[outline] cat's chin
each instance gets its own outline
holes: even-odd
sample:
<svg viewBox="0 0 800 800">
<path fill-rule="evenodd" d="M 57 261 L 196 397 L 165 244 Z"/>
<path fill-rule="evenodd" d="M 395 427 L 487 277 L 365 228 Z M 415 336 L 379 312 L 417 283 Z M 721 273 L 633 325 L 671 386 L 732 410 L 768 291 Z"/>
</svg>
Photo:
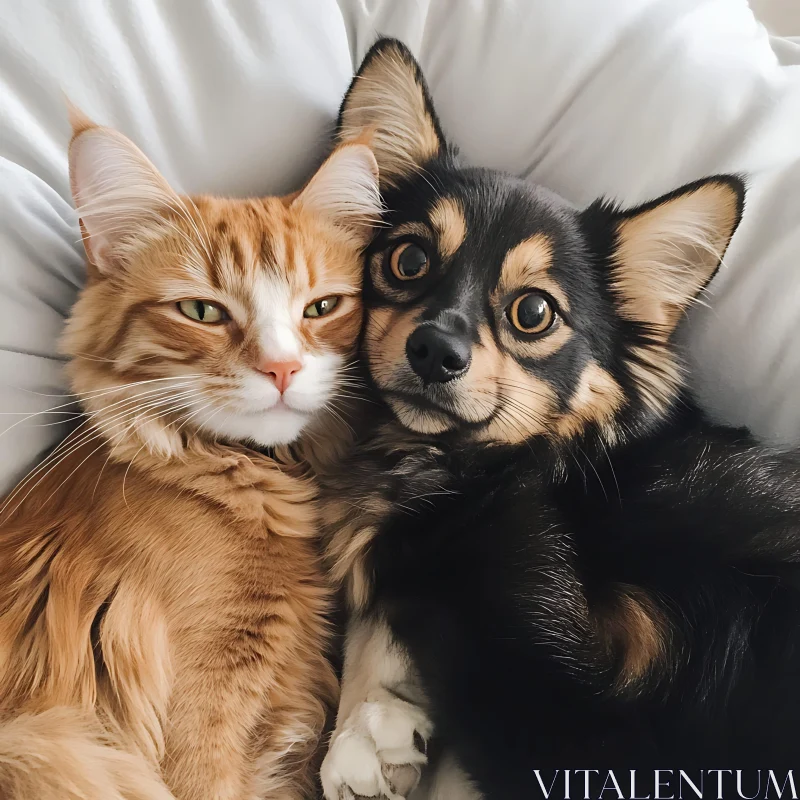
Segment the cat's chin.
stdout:
<svg viewBox="0 0 800 800">
<path fill-rule="evenodd" d="M 281 406 L 269 410 L 250 413 L 211 414 L 200 424 L 201 428 L 214 435 L 225 439 L 243 442 L 251 442 L 263 447 L 291 444 L 295 441 L 312 418 L 310 413 Z"/>
</svg>

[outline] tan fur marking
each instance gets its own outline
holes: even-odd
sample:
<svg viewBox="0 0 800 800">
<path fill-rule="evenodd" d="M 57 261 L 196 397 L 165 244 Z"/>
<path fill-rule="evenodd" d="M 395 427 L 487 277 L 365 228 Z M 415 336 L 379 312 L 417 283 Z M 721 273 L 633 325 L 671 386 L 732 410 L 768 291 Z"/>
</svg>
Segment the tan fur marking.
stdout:
<svg viewBox="0 0 800 800">
<path fill-rule="evenodd" d="M 382 498 L 374 495 L 355 510 L 352 503 L 327 497 L 325 504 L 325 528 L 332 533 L 326 547 L 326 558 L 330 567 L 330 578 L 335 584 L 344 585 L 349 606 L 356 610 L 364 609 L 370 598 L 372 582 L 365 563 L 366 554 L 382 523 L 391 509 L 391 504 Z"/>
<path fill-rule="evenodd" d="M 475 371 L 470 383 L 473 393 L 479 398 L 484 410 L 487 406 L 494 411 L 495 418 L 476 435 L 479 440 L 512 443 L 519 443 L 533 436 L 546 432 L 551 421 L 555 406 L 555 393 L 550 385 L 523 369 L 512 356 L 499 350 L 489 329 L 485 328 L 480 331 L 480 345 L 473 350 L 473 363 L 467 376 Z"/>
<path fill-rule="evenodd" d="M 665 668 L 669 650 L 670 626 L 667 617 L 645 591 L 633 586 L 619 584 L 615 589 L 609 605 L 593 614 L 600 638 L 610 654 L 617 654 L 620 659 L 620 669 L 616 684 L 619 690 L 628 690 L 634 687 L 659 666 Z"/>
<path fill-rule="evenodd" d="M 432 226 L 437 235 L 437 242 L 441 258 L 446 261 L 453 256 L 462 244 L 466 236 L 467 229 L 465 216 L 459 202 L 453 198 L 443 197 L 437 200 L 429 215 Z"/>
<path fill-rule="evenodd" d="M 609 373 L 594 362 L 590 362 L 583 371 L 574 394 L 571 398 L 568 411 L 560 417 L 553 427 L 551 435 L 558 438 L 571 438 L 581 433 L 588 424 L 595 423 L 602 427 L 611 425 L 617 412 L 625 401 L 622 389 Z"/>
<path fill-rule="evenodd" d="M 636 387 L 645 403 L 654 411 L 660 414 L 666 411 L 674 399 L 683 382 L 682 369 L 680 363 L 665 342 L 661 345 L 654 343 L 648 346 L 631 348 L 631 356 L 627 360 L 628 367 L 636 383 Z"/>
<path fill-rule="evenodd" d="M 364 335 L 364 346 L 371 373 L 380 386 L 388 386 L 398 369 L 406 364 L 406 341 L 417 325 L 415 312 L 393 307 L 382 307 L 371 310 L 367 317 Z"/>
<path fill-rule="evenodd" d="M 561 320 L 558 320 L 547 334 L 537 339 L 529 341 L 516 337 L 510 326 L 503 323 L 498 326 L 502 343 L 510 351 L 520 358 L 531 359 L 544 359 L 556 353 L 569 342 L 573 335 L 573 330 Z"/>
<path fill-rule="evenodd" d="M 456 426 L 456 422 L 448 416 L 431 410 L 421 410 L 399 399 L 393 398 L 390 404 L 401 423 L 412 430 L 429 435 L 438 435 L 450 430 Z"/>
<path fill-rule="evenodd" d="M 509 293 L 525 289 L 538 289 L 551 295 L 564 311 L 569 312 L 569 304 L 565 293 L 558 283 L 548 274 L 552 264 L 553 250 L 552 243 L 545 234 L 538 233 L 509 250 L 502 265 L 500 277 L 494 296 L 497 302 Z"/>
</svg>

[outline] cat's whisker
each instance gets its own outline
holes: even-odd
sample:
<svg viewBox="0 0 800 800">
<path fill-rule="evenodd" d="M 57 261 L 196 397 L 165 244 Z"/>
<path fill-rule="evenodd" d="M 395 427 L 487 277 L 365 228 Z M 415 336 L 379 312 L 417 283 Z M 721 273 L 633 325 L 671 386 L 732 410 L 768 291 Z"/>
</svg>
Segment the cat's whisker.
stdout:
<svg viewBox="0 0 800 800">
<path fill-rule="evenodd" d="M 329 403 L 324 406 L 325 410 L 329 413 L 350 431 L 352 435 L 355 435 L 355 431 L 353 428 L 339 412 Z"/>
<path fill-rule="evenodd" d="M 109 393 L 149 384 L 168 381 L 184 381 L 196 379 L 205 377 L 201 372 L 197 374 L 179 375 L 162 377 L 143 380 L 120 384 L 111 387 L 79 393 L 78 396 L 81 400 L 92 399 L 98 396 Z"/>
<path fill-rule="evenodd" d="M 125 495 L 125 482 L 132 466 L 136 458 L 147 445 L 146 441 L 136 452 L 130 461 L 123 476 L 122 487 L 122 497 L 127 507 L 128 505 Z M 152 422 L 166 415 L 176 413 L 187 408 L 192 408 L 194 404 L 191 402 L 184 405 L 168 409 L 163 413 L 148 421 Z M 213 405 L 213 402 L 209 401 L 193 412 L 189 412 L 186 421 L 207 408 Z M 179 432 L 183 426 L 182 424 L 175 432 Z M 181 414 L 176 421 L 178 421 L 184 417 Z M 108 458 L 104 464 L 103 469 L 108 461 Z M 109 459 L 113 453 L 113 449 L 111 454 L 109 455 Z M 102 476 L 102 468 L 101 473 Z"/>
<path fill-rule="evenodd" d="M 24 478 L 4 501 L 0 509 L 0 514 L 4 511 L 12 499 L 30 483 L 39 474 L 39 479 L 31 490 L 36 488 L 54 468 L 83 446 L 101 437 L 110 435 L 107 427 L 111 422 L 118 426 L 124 423 L 125 418 L 130 416 L 157 403 L 162 403 L 171 397 L 166 396 L 148 404 L 134 406 L 119 413 L 105 420 L 106 429 L 91 424 L 93 415 L 89 417 L 63 440 L 45 459 Z M 90 426 L 77 437 L 74 436 L 84 425 Z M 138 401 L 138 398 L 129 398 L 122 402 Z M 189 394 L 196 390 L 191 389 L 184 393 Z M 28 498 L 29 492 L 23 500 Z"/>
<path fill-rule="evenodd" d="M 104 390 L 100 393 L 95 395 L 85 395 L 63 404 L 31 414 L 27 414 L 24 418 L 0 433 L 0 436 L 17 425 L 23 423 L 27 420 L 43 414 L 55 414 L 55 413 L 93 416 L 95 412 L 91 412 L 85 409 L 73 411 L 59 411 L 70 406 L 79 405 L 86 400 L 93 400 L 104 395 L 113 393 L 118 391 L 125 386 L 134 386 L 138 384 L 128 384 L 118 388 Z M 175 387 L 174 383 L 171 387 L 161 387 L 126 398 L 106 406 L 103 410 L 107 410 L 122 402 L 144 396 L 151 393 L 155 393 L 165 391 L 170 391 Z M 16 414 L 25 412 L 1 412 L 5 414 Z M 184 385 L 189 385 L 187 381 Z"/>
<path fill-rule="evenodd" d="M 112 389 L 105 389 L 87 393 L 70 401 L 42 411 L 29 414 L 22 419 L 0 432 L 0 438 L 14 428 L 30 419 L 45 413 L 53 413 L 61 409 L 80 404 L 86 400 L 94 400 L 104 396 L 127 388 L 168 379 L 155 379 L 151 380 L 138 382 L 121 385 Z M 83 410 L 80 412 L 93 417 L 93 412 Z M 117 404 L 116 403 L 106 406 L 105 411 Z M 168 380 L 178 380 L 177 376 Z M 152 391 L 160 391 L 160 389 L 155 389 Z M 180 380 L 186 380 L 182 376 Z"/>
<path fill-rule="evenodd" d="M 339 376 L 335 382 L 338 385 L 361 388 L 364 389 L 368 386 L 367 382 L 355 376 Z"/>
<path fill-rule="evenodd" d="M 96 440 L 98 438 L 106 439 L 85 458 L 79 464 L 51 494 L 45 502 L 48 502 L 52 497 L 81 466 L 93 455 L 116 438 L 119 437 L 120 441 L 115 446 L 123 441 L 126 433 L 137 424 L 141 424 L 142 421 L 147 422 L 151 422 L 156 420 L 160 417 L 183 408 L 191 407 L 191 402 L 176 408 L 173 405 L 164 410 L 158 410 L 153 414 L 140 414 L 140 407 L 134 413 L 134 419 L 123 431 L 116 431 L 110 434 L 106 431 L 101 431 L 99 436 L 92 437 L 89 442 L 85 442 L 77 448 L 73 448 L 72 452 L 74 452 L 82 446 Z M 32 491 L 46 478 L 45 474 L 20 502 L 24 502 Z M 59 459 L 59 463 L 63 462 L 67 455 Z"/>
<path fill-rule="evenodd" d="M 175 396 L 166 398 L 170 404 L 166 409 L 157 410 L 156 415 L 152 417 L 138 413 L 143 409 L 149 408 L 148 406 L 138 407 L 133 422 L 126 427 L 124 431 L 111 434 L 110 439 L 110 443 L 113 438 L 119 437 L 119 441 L 114 444 L 99 473 L 97 482 L 95 486 L 95 492 L 105 467 L 109 460 L 113 457 L 114 453 L 118 447 L 124 440 L 125 436 L 137 423 L 141 424 L 142 421 L 150 423 L 171 413 L 176 412 L 184 408 L 191 407 L 193 403 L 191 397 L 195 390 L 192 390 Z M 188 400 L 189 402 L 183 405 L 176 406 L 175 401 Z M 197 395 L 201 395 L 200 391 L 196 391 Z M 162 401 L 157 405 L 163 405 Z"/>
<path fill-rule="evenodd" d="M 56 398 L 71 397 L 75 399 L 63 405 L 70 405 L 80 402 L 80 398 L 73 392 L 59 393 L 44 393 L 22 387 L 11 387 L 18 391 L 42 397 L 49 397 Z M 202 373 L 197 375 L 189 375 L 171 376 L 126 384 L 120 384 L 118 388 L 123 388 L 138 385 L 144 382 L 152 382 L 156 380 L 170 380 L 187 379 L 203 377 Z M 107 388 L 83 393 L 81 397 L 91 397 L 95 392 L 114 391 Z M 63 406 L 57 406 L 54 408 L 59 408 Z"/>
<path fill-rule="evenodd" d="M 357 393 L 342 391 L 340 390 L 332 397 L 330 402 L 336 402 L 342 400 L 350 400 L 361 401 L 373 404 L 378 404 L 378 401 L 372 398 Z"/>
<path fill-rule="evenodd" d="M 31 414 L 27 412 L 0 412 L 0 416 L 26 416 L 29 418 L 40 415 L 48 414 L 61 415 L 82 416 L 82 411 L 68 411 L 46 410 L 41 411 Z"/>
<path fill-rule="evenodd" d="M 72 412 L 69 417 L 46 423 L 33 423 L 27 426 L 27 428 L 40 428 L 47 427 L 62 426 L 82 418 L 84 415 L 79 412 Z M 57 412 L 60 414 L 67 414 L 70 412 Z M 45 414 L 49 412 L 41 412 Z"/>
<path fill-rule="evenodd" d="M 86 353 L 74 352 L 70 354 L 70 358 L 78 358 L 82 360 L 93 361 L 100 363 L 133 365 L 160 358 L 155 354 L 145 356 L 140 359 L 131 360 L 125 359 L 113 359 Z"/>
<path fill-rule="evenodd" d="M 65 437 L 31 474 L 27 475 L 14 491 L 15 492 L 42 469 L 62 454 L 64 450 L 80 443 L 81 439 L 87 435 L 87 431 L 79 433 L 84 426 L 89 426 L 88 434 L 92 432 L 91 423 L 93 419 L 99 412 L 85 412 L 86 419 Z M 179 387 L 162 387 L 158 389 L 140 393 L 132 397 L 125 398 L 102 409 L 104 413 L 121 404 L 126 405 L 139 402 L 142 396 L 148 396 L 155 392 L 170 392 Z M 4 505 L 8 502 L 10 498 L 6 498 Z M 108 420 L 113 422 L 114 415 Z M 123 415 L 130 411 L 123 411 Z"/>
</svg>

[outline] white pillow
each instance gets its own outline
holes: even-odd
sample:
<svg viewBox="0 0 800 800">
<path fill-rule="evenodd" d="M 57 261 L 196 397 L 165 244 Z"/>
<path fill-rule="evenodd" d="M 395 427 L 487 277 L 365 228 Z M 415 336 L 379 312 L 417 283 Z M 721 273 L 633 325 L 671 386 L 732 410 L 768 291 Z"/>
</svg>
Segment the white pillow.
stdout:
<svg viewBox="0 0 800 800">
<path fill-rule="evenodd" d="M 688 332 L 695 387 L 704 404 L 722 419 L 751 426 L 759 435 L 784 442 L 800 442 L 800 347 L 793 347 L 800 295 L 800 273 L 793 264 L 800 247 L 800 89 L 799 47 L 780 41 L 781 64 L 744 0 L 568 0 L 514 3 L 431 0 L 426 3 L 350 0 L 153 0 L 147 3 L 86 3 L 81 0 L 1 1 L 0 13 L 0 188 L 0 412 L 34 412 L 65 401 L 39 395 L 64 392 L 54 341 L 83 275 L 76 221 L 70 210 L 66 170 L 67 125 L 62 91 L 99 122 L 114 125 L 135 140 L 173 182 L 184 190 L 244 194 L 284 192 L 297 187 L 320 160 L 342 95 L 363 54 L 379 33 L 403 38 L 420 57 L 446 131 L 469 161 L 527 175 L 582 205 L 603 194 L 635 203 L 712 172 L 741 171 L 751 175 L 747 213 L 713 289 L 712 309 L 695 311 Z M 44 415 L 21 423 L 0 438 L 0 489 L 9 487 L 63 431 Z"/>
</svg>

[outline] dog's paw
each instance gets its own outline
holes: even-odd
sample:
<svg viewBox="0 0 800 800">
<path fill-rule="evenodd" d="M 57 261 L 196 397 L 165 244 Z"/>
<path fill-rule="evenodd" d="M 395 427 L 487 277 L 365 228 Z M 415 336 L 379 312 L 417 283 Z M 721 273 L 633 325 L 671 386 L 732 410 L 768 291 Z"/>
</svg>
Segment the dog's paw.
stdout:
<svg viewBox="0 0 800 800">
<path fill-rule="evenodd" d="M 369 694 L 366 701 L 357 705 L 346 720 L 334 732 L 329 749 L 321 769 L 321 779 L 326 800 L 357 800 L 361 798 L 378 798 L 382 800 L 405 800 L 419 782 L 422 768 L 427 762 L 426 743 L 432 732 L 431 722 L 420 708 L 399 698 L 383 689 L 378 689 Z"/>
</svg>

